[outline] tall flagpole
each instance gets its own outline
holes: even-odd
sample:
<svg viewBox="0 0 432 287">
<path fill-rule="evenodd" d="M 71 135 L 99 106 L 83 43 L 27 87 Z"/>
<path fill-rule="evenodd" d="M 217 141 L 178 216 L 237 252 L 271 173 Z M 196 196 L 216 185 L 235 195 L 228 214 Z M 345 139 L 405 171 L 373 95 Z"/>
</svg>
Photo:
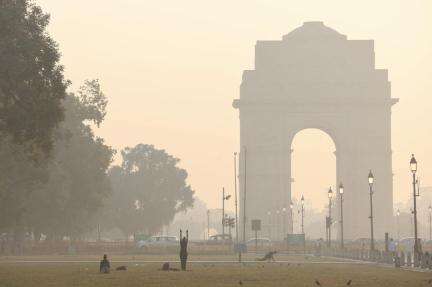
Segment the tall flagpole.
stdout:
<svg viewBox="0 0 432 287">
<path fill-rule="evenodd" d="M 245 145 L 244 147 L 244 185 L 243 204 L 243 244 L 246 244 L 246 195 L 247 187 L 246 189 L 247 177 L 247 161 L 246 159 L 247 155 L 247 151 Z"/>
</svg>

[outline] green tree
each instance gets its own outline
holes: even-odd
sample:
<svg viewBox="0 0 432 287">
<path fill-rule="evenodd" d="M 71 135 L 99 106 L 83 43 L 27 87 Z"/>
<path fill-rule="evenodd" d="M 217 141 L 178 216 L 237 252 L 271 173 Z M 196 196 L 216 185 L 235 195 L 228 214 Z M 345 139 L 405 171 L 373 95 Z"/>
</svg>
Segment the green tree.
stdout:
<svg viewBox="0 0 432 287">
<path fill-rule="evenodd" d="M 40 189 L 47 183 L 49 174 L 45 165 L 37 165 L 26 156 L 22 145 L 16 145 L 10 138 L 6 137 L 0 140 L 0 233 L 6 233 L 13 237 L 15 241 L 19 242 L 23 240 L 27 225 L 25 219 L 29 210 L 28 207 L 30 193 L 35 190 Z"/>
<path fill-rule="evenodd" d="M 60 56 L 57 45 L 48 34 L 46 30 L 49 20 L 49 15 L 43 12 L 41 8 L 28 0 L 0 0 L 0 134 L 2 138 L 9 136 L 12 141 L 19 144 L 24 144 L 25 151 L 30 151 L 33 158 L 39 159 L 45 155 L 51 150 L 53 143 L 53 132 L 64 116 L 61 102 L 65 97 L 68 84 L 63 75 L 63 67 L 59 64 Z"/>
<path fill-rule="evenodd" d="M 55 131 L 55 142 L 51 157 L 38 164 L 30 160 L 24 154 L 22 145 L 17 145 L 10 141 L 3 140 L 0 144 L 0 203 L 0 228 L 9 233 L 18 234 L 25 232 L 32 232 L 37 239 L 43 233 L 54 239 L 66 236 L 76 238 L 93 227 L 92 220 L 102 206 L 103 200 L 109 196 L 111 189 L 107 172 L 112 160 L 114 150 L 105 144 L 104 140 L 94 135 L 92 128 L 92 124 L 100 125 L 104 119 L 107 101 L 97 80 L 85 82 L 76 94 L 69 94 L 63 102 L 66 118 Z"/>
<path fill-rule="evenodd" d="M 107 173 L 115 151 L 104 143 L 103 139 L 94 135 L 91 124 L 100 125 L 105 118 L 107 101 L 105 96 L 102 92 L 98 80 L 86 81 L 75 95 L 71 94 L 67 96 L 64 102 L 66 119 L 60 126 L 57 132 L 57 138 L 53 152 L 54 157 L 50 166 L 50 179 L 43 190 L 33 193 L 30 200 L 33 204 L 30 220 L 31 220 L 36 232 L 52 235 L 52 237 L 67 236 L 75 238 L 92 228 L 92 220 L 102 206 L 103 200 L 110 195 L 111 189 Z"/>
<path fill-rule="evenodd" d="M 144 232 L 150 235 L 164 225 L 169 224 L 177 213 L 193 206 L 194 198 L 194 192 L 186 181 L 188 175 L 186 171 L 177 166 L 180 160 L 170 155 L 163 150 L 156 149 L 151 145 L 139 144 L 132 148 L 126 148 L 121 152 L 123 161 L 121 166 L 115 166 L 110 169 L 109 175 L 112 185 L 113 193 L 106 204 L 104 211 L 105 227 L 116 227 L 123 231 L 125 235 L 130 235 L 136 232 Z"/>
</svg>

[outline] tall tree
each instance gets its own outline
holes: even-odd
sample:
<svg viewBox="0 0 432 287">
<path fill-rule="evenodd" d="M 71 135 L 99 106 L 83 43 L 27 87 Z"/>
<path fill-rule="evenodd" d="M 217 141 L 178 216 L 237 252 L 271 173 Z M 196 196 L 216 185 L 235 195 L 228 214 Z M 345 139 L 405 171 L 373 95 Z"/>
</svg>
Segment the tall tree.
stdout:
<svg viewBox="0 0 432 287">
<path fill-rule="evenodd" d="M 173 220 L 175 214 L 193 206 L 194 192 L 186 181 L 188 175 L 186 171 L 177 166 L 180 160 L 170 155 L 163 150 L 156 149 L 153 145 L 139 144 L 132 148 L 126 148 L 121 152 L 123 161 L 121 166 L 112 167 L 109 174 L 112 182 L 113 193 L 105 207 L 105 222 L 113 227 L 117 227 L 127 235 L 137 232 L 145 232 L 149 235 Z"/>
<path fill-rule="evenodd" d="M 52 133 L 63 118 L 63 110 L 60 102 L 65 98 L 68 84 L 63 75 L 63 68 L 59 63 L 60 55 L 57 45 L 49 35 L 46 30 L 49 23 L 49 15 L 43 12 L 41 8 L 29 0 L 0 0 L 0 136 L 4 137 L 10 135 L 13 142 L 21 144 L 25 143 L 26 151 L 30 151 L 32 156 L 37 159 L 47 155 L 52 148 L 53 140 Z"/>
<path fill-rule="evenodd" d="M 93 218 L 102 206 L 103 200 L 109 196 L 111 190 L 107 172 L 114 154 L 114 150 L 105 144 L 103 139 L 94 135 L 91 124 L 100 125 L 105 117 L 107 101 L 97 80 L 85 81 L 85 83 L 76 94 L 68 95 L 64 103 L 66 114 L 65 120 L 57 131 L 57 138 L 53 153 L 54 157 L 50 166 L 50 180 L 40 192 L 34 192 L 30 200 L 33 204 L 30 220 L 36 231 L 52 235 L 53 237 L 64 236 L 78 237 L 86 231 L 92 228 L 91 223 Z M 43 208 L 52 206 L 48 209 Z"/>
<path fill-rule="evenodd" d="M 103 201 L 110 193 L 110 184 L 107 172 L 112 160 L 114 150 L 105 144 L 104 140 L 94 135 L 92 128 L 92 124 L 100 125 L 104 119 L 107 101 L 97 80 L 85 82 L 76 94 L 69 94 L 63 102 L 66 118 L 55 131 L 55 142 L 51 157 L 37 164 L 24 155 L 23 147 L 5 139 L 0 142 L 0 229 L 7 232 L 22 235 L 24 231 L 34 233 L 37 239 L 41 234 L 45 234 L 52 238 L 60 238 L 64 236 L 70 236 L 76 238 L 86 231 L 92 228 L 91 223 L 93 218 L 102 206 Z"/>
<path fill-rule="evenodd" d="M 42 188 L 48 179 L 48 172 L 45 165 L 40 164 L 36 165 L 34 161 L 30 161 L 26 155 L 23 146 L 14 144 L 8 136 L 0 139 L 0 234 L 5 232 L 11 236 L 17 241 L 22 241 L 27 224 L 24 219 L 28 211 L 29 197 L 32 191 Z"/>
</svg>

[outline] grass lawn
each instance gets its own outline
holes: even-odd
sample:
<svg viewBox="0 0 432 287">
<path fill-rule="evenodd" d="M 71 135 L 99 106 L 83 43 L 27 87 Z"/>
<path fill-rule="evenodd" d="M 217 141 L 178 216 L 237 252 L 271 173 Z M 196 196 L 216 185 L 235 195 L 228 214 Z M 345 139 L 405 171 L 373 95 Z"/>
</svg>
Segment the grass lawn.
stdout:
<svg viewBox="0 0 432 287">
<path fill-rule="evenodd" d="M 423 273 L 369 265 L 337 264 L 319 264 L 303 263 L 299 264 L 273 263 L 252 263 L 244 265 L 230 264 L 197 263 L 189 265 L 189 270 L 185 272 L 167 271 L 160 271 L 161 264 L 151 263 L 127 263 L 128 271 L 114 271 L 109 274 L 99 274 L 97 264 L 81 263 L 54 264 L 50 263 L 37 264 L 29 263 L 8 263 L 2 262 L 0 266 L 0 287 L 7 287 L 51 286 L 60 287 L 69 286 L 96 287 L 101 286 L 105 287 L 118 286 L 132 287 L 139 286 L 198 286 L 202 287 L 211 286 L 317 286 L 314 281 L 318 279 L 322 286 L 346 286 L 346 282 L 351 279 L 351 286 L 387 286 L 391 287 L 404 286 L 432 286 L 428 282 L 432 277 L 432 273 Z M 175 262 L 171 267 L 180 267 Z M 121 263 L 113 263 L 114 267 Z"/>
</svg>

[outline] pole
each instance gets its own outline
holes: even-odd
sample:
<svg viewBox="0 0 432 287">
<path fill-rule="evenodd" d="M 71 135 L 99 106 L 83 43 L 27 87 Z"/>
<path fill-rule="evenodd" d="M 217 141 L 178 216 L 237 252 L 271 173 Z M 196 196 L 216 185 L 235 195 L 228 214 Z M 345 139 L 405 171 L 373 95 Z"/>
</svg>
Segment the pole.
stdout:
<svg viewBox="0 0 432 287">
<path fill-rule="evenodd" d="M 400 231 L 399 220 L 399 215 L 400 217 L 399 212 L 398 210 L 397 217 L 397 240 L 399 245 L 400 237 Z"/>
<path fill-rule="evenodd" d="M 235 225 L 236 231 L 235 229 L 236 235 L 236 244 L 239 251 L 238 258 L 239 262 L 241 262 L 241 253 L 238 246 L 239 241 L 238 226 L 238 207 L 237 188 L 237 152 L 235 152 L 234 155 L 234 183 L 235 201 Z"/>
<path fill-rule="evenodd" d="M 372 184 L 370 184 L 370 219 L 371 237 L 370 250 L 373 251 L 374 251 L 374 238 L 373 221 L 373 205 L 372 194 L 373 196 Z"/>
<path fill-rule="evenodd" d="M 283 227 L 283 235 L 282 240 L 285 240 L 285 236 L 287 235 L 286 232 L 287 234 L 286 229 L 286 209 L 285 206 L 282 210 L 282 217 L 283 215 L 282 219 L 283 223 L 282 221 Z"/>
<path fill-rule="evenodd" d="M 268 234 L 269 239 L 271 239 L 271 213 L 272 212 L 268 211 Z"/>
<path fill-rule="evenodd" d="M 330 197 L 329 200 L 329 218 L 328 235 L 328 246 L 330 249 L 331 245 L 331 223 L 332 225 L 331 209 L 332 201 Z"/>
<path fill-rule="evenodd" d="M 302 203 L 301 210 L 302 219 L 302 223 L 300 224 L 302 224 L 301 229 L 302 227 L 303 241 L 303 252 L 305 255 L 306 249 L 306 242 L 304 228 L 304 203 Z"/>
<path fill-rule="evenodd" d="M 225 240 L 225 211 L 224 203 L 225 201 L 225 193 L 224 188 L 223 186 L 222 195 L 222 234 L 224 239 L 222 240 Z"/>
<path fill-rule="evenodd" d="M 341 249 L 344 249 L 344 240 L 343 223 L 343 195 L 344 194 L 340 193 L 340 200 L 341 216 L 341 223 L 340 221 L 341 225 Z"/>
<path fill-rule="evenodd" d="M 432 218 L 430 210 L 429 212 L 429 240 L 432 240 L 432 231 L 431 226 L 432 228 L 431 224 L 432 225 L 431 221 L 432 223 Z"/>
<path fill-rule="evenodd" d="M 304 232 L 304 206 L 302 203 L 301 210 L 301 214 L 302 218 L 301 225 L 302 234 L 306 234 Z"/>
<path fill-rule="evenodd" d="M 292 234 L 294 234 L 294 219 L 293 206 L 290 207 L 291 213 L 291 230 L 292 228 L 291 233 Z"/>
<path fill-rule="evenodd" d="M 244 186 L 243 205 L 243 244 L 246 244 L 246 195 L 247 187 L 246 189 L 247 177 L 247 156 L 247 151 L 245 146 L 244 148 Z"/>
<path fill-rule="evenodd" d="M 414 171 L 413 174 L 413 190 L 414 208 L 414 212 L 413 210 L 414 216 L 414 240 L 415 238 L 414 247 L 414 256 L 417 256 L 416 258 L 418 258 L 418 247 L 417 224 L 417 214 L 416 191 L 416 177 Z M 417 261 L 416 259 L 415 261 Z"/>
<path fill-rule="evenodd" d="M 257 232 L 257 230 L 255 230 L 255 252 L 256 254 L 258 250 L 257 246 L 258 247 Z"/>
<path fill-rule="evenodd" d="M 275 228 L 275 232 L 276 234 L 275 239 L 277 240 L 279 239 L 280 231 L 280 215 L 279 217 L 280 211 L 278 210 L 276 210 L 275 215 L 275 224 L 276 224 Z"/>
<path fill-rule="evenodd" d="M 326 241 L 327 247 L 329 246 L 329 242 L 328 229 L 329 229 L 328 222 L 328 216 L 326 216 Z"/>
<path fill-rule="evenodd" d="M 209 239 L 210 235 L 210 210 L 207 210 L 207 239 Z"/>
<path fill-rule="evenodd" d="M 97 241 L 100 242 L 101 240 L 101 231 L 100 224 L 97 224 Z"/>
</svg>

